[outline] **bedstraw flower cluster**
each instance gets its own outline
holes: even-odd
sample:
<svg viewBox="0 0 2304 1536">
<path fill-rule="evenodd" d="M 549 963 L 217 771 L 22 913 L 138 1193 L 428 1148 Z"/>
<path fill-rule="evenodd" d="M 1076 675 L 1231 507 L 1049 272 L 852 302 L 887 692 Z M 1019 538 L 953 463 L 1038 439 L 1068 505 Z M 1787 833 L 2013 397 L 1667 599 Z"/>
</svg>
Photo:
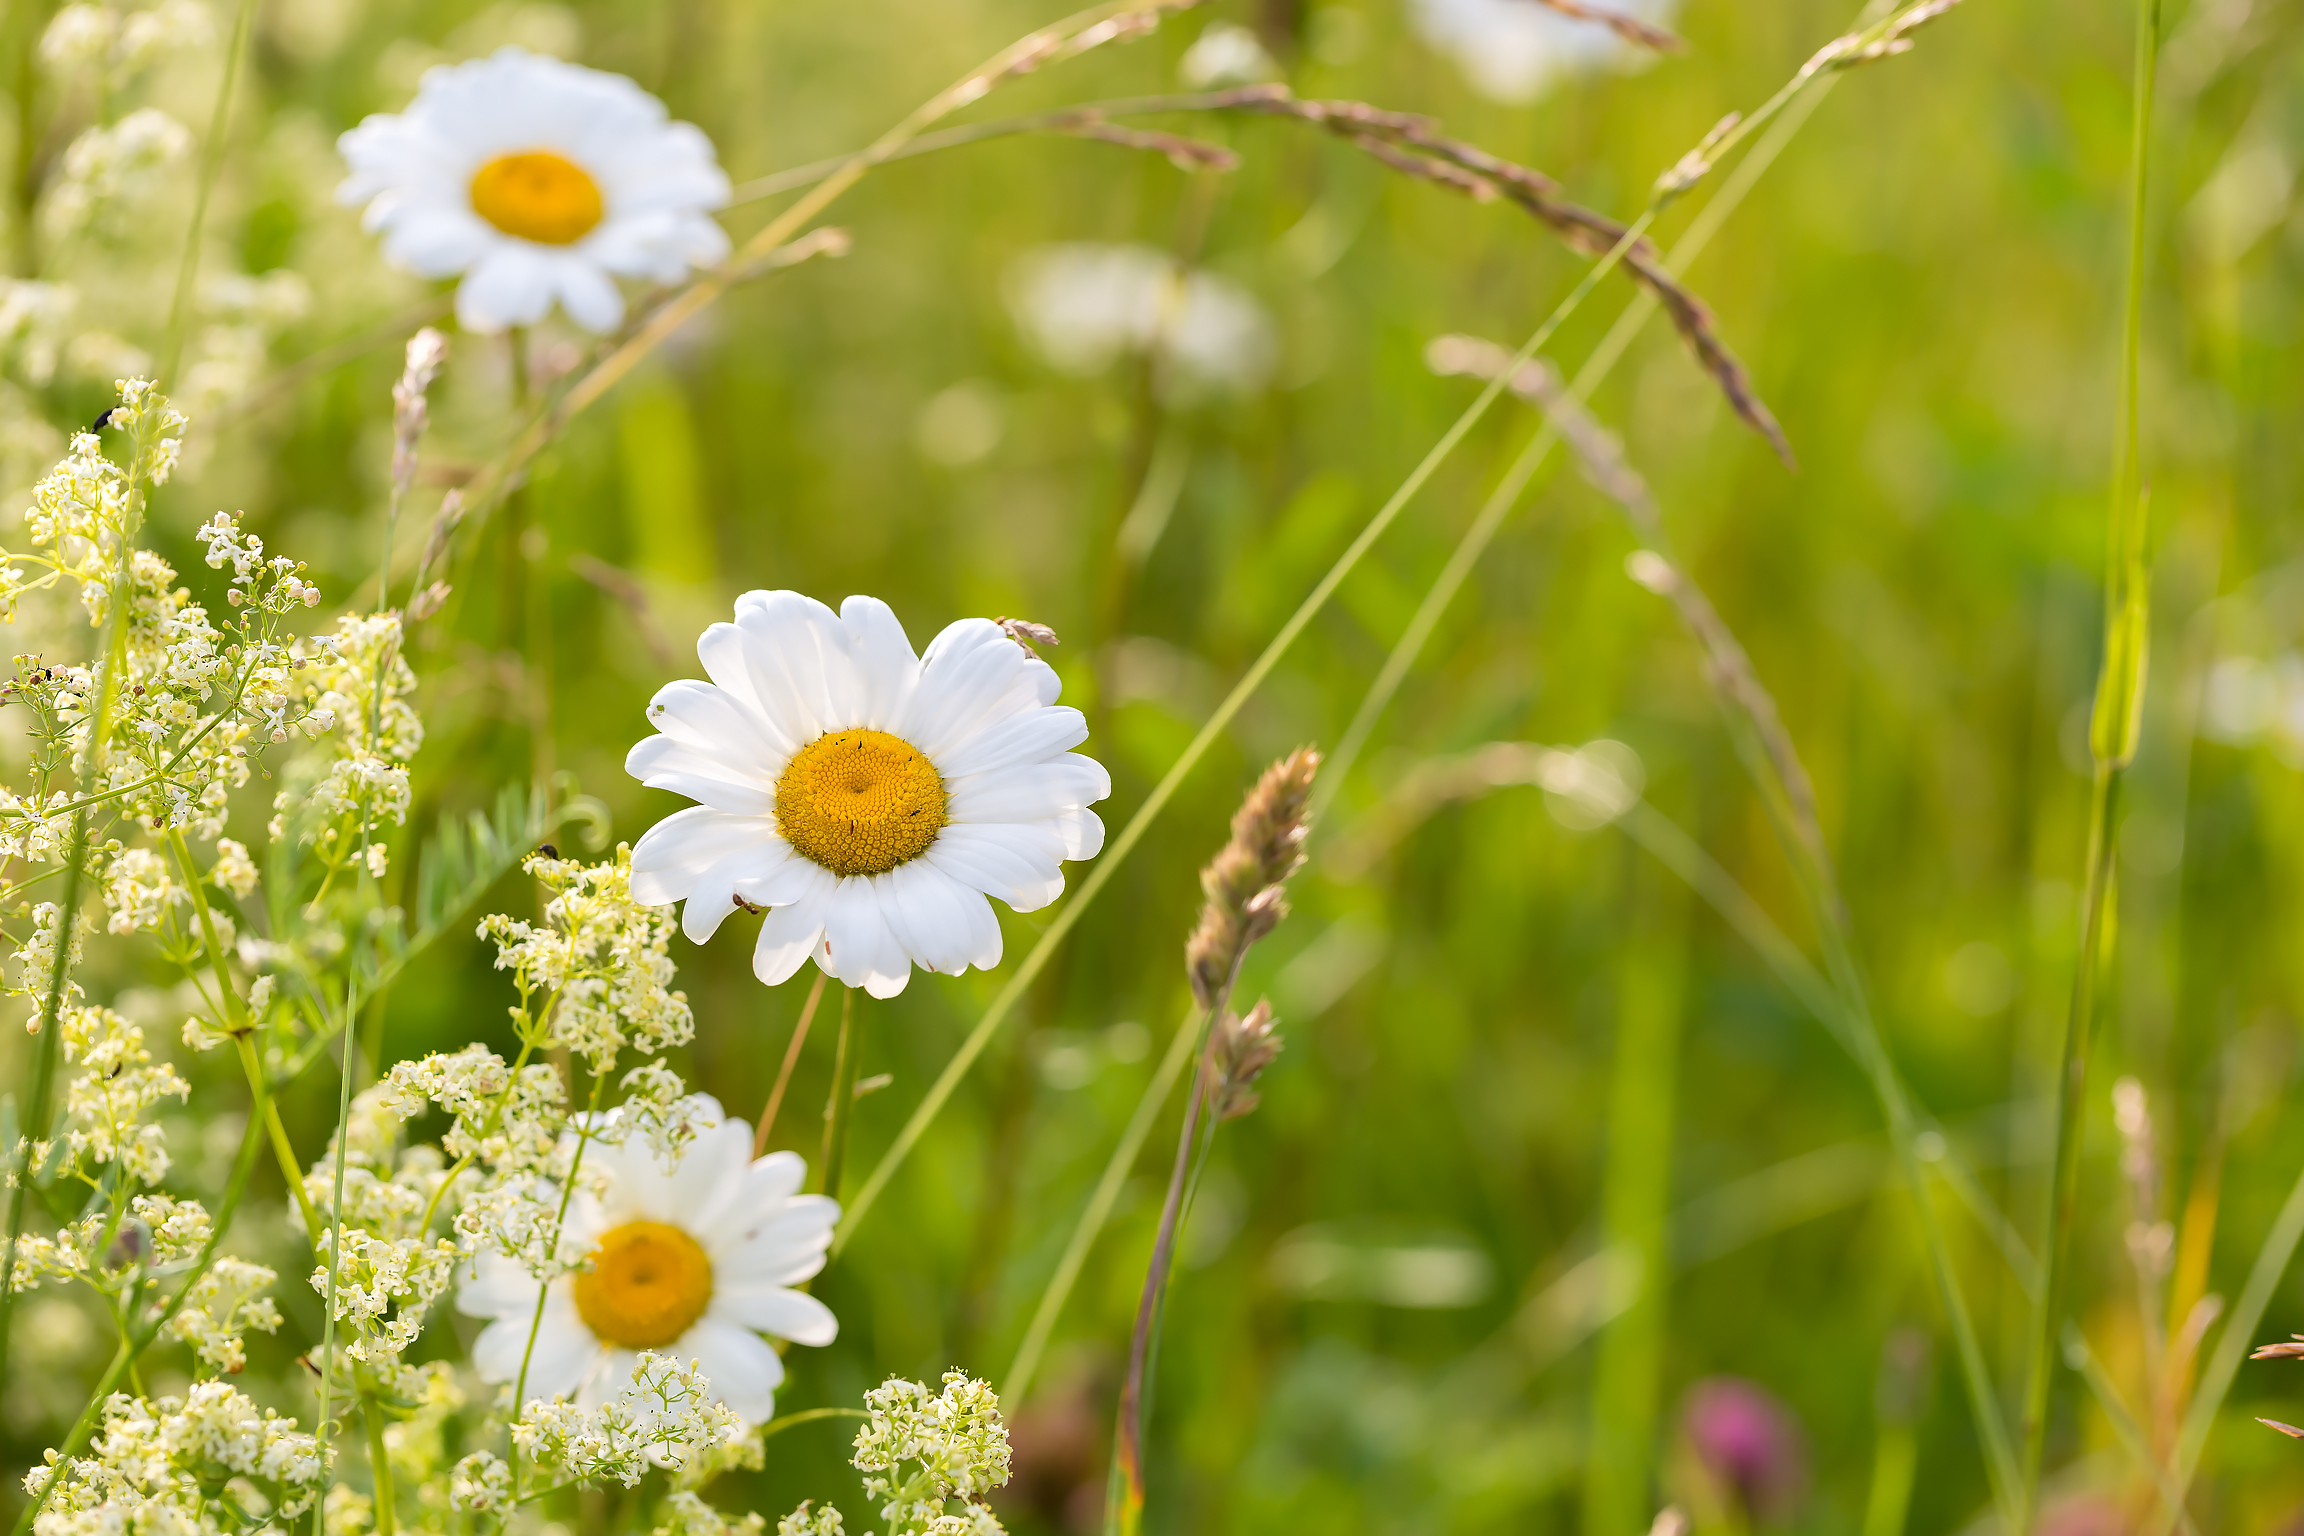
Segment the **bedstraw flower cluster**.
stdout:
<svg viewBox="0 0 2304 1536">
<path fill-rule="evenodd" d="M 530 999 L 548 998 L 551 1038 L 585 1059 L 594 1075 L 606 1073 L 624 1048 L 652 1052 L 684 1044 L 693 1035 L 694 1021 L 684 993 L 671 989 L 674 968 L 668 951 L 675 924 L 670 909 L 641 905 L 631 894 L 631 849 L 620 846 L 613 861 L 588 865 L 543 852 L 529 858 L 523 866 L 552 893 L 539 924 L 495 914 L 482 922 L 480 935 L 498 944 L 497 967 L 514 972 L 522 1000 L 520 1016 L 532 1018 Z"/>
<path fill-rule="evenodd" d="M 36 1536 L 195 1536 L 284 1525 L 313 1507 L 323 1483 L 325 1466 L 314 1436 L 296 1430 L 294 1422 L 258 1405 L 225 1383 L 210 1381 L 193 1385 L 185 1397 L 150 1400 L 115 1393 L 104 1405 L 102 1426 L 87 1455 L 33 1469 L 24 1480 L 28 1492 L 37 1497 L 56 1476 L 60 1483 L 33 1527 Z"/>
<path fill-rule="evenodd" d="M 652 1351 L 640 1352 L 628 1387 L 596 1411 L 587 1411 L 564 1399 L 531 1403 L 513 1430 L 513 1445 L 556 1483 L 616 1483 L 632 1488 L 652 1468 L 672 1472 L 677 1485 L 688 1489 L 737 1465 L 760 1466 L 758 1442 L 741 1416 L 712 1397 L 709 1381 L 695 1362 L 682 1363 Z M 488 1486 L 493 1475 L 479 1458 L 468 1458 L 465 1466 L 476 1485 Z"/>
<path fill-rule="evenodd" d="M 869 1419 L 856 1438 L 852 1463 L 862 1473 L 866 1495 L 881 1501 L 881 1517 L 888 1522 L 887 1536 L 988 1536 L 1004 1529 L 983 1501 L 986 1495 L 1010 1479 L 1010 1451 L 995 1392 L 985 1383 L 956 1370 L 945 1373 L 940 1394 L 909 1380 L 892 1378 L 864 1396 Z M 839 1530 L 838 1516 L 817 1529 Z"/>
</svg>

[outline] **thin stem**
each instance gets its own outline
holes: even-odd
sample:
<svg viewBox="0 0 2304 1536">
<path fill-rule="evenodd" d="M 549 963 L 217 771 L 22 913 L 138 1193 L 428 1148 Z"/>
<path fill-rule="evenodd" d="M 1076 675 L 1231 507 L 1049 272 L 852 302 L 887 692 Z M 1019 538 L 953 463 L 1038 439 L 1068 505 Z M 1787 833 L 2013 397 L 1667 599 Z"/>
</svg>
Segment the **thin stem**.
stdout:
<svg viewBox="0 0 2304 1536">
<path fill-rule="evenodd" d="M 2109 960 L 2113 865 L 2119 833 L 2115 818 L 2122 774 L 2136 752 L 2148 635 L 2145 507 L 2142 493 L 2139 433 L 2143 295 L 2147 269 L 2148 172 L 2160 34 L 2160 0 L 2138 0 L 2136 15 L 2125 276 L 2115 461 L 2107 518 L 2104 657 L 2091 719 L 2090 744 L 2095 763 L 2090 805 L 2083 929 L 2057 1080 L 2057 1160 L 2043 1223 L 2043 1298 L 2032 1319 L 2023 1432 L 2023 1483 L 2018 1536 L 2026 1530 L 2042 1469 L 2053 1372 L 2052 1348 L 2067 1296 L 2070 1231 L 2077 1197 L 2089 1050 L 2095 1023 L 2097 978 Z"/>
<path fill-rule="evenodd" d="M 1205 1015 L 1195 1008 L 1179 1027 L 1165 1056 L 1157 1067 L 1111 1155 L 1027 1327 L 998 1395 L 1012 1410 L 1023 1401 L 1057 1321 L 1085 1263 L 1088 1252 L 1105 1225 L 1150 1132 L 1192 1055 Z"/>
<path fill-rule="evenodd" d="M 1212 1084 L 1215 1035 L 1206 1020 L 1221 1017 L 1231 989 L 1214 1000 L 1200 1027 L 1199 1065 L 1190 1089 L 1132 1335 L 1127 1371 L 1120 1397 L 1114 1458 L 1104 1528 L 1108 1536 L 1132 1536 L 1140 1527 L 1145 1496 L 1143 1437 L 1146 1394 L 1156 1320 L 1165 1294 L 1181 1218 L 1187 1176 L 1192 1166 L 1202 1105 Z"/>
<path fill-rule="evenodd" d="M 6 1252 L 0 1256 L 0 1381 L 5 1379 L 15 1287 L 13 1279 L 34 1172 L 30 1164 L 31 1146 L 48 1139 L 55 1112 L 55 1079 L 61 1051 L 61 1011 L 67 994 L 84 876 L 91 843 L 88 810 L 84 804 L 74 814 L 62 889 L 58 899 L 55 950 L 38 1013 L 40 1042 L 36 1056 L 34 1081 L 22 1130 L 25 1145 L 20 1159 L 15 1148 L 0 1149 L 11 1163 Z M 76 764 L 76 787 L 84 791 L 99 773 L 108 746 L 114 708 L 127 654 L 127 605 L 116 597 L 106 605 L 104 659 L 90 734 Z M 124 571 L 133 559 L 133 535 L 142 518 L 144 492 L 133 484 L 122 524 L 120 563 Z"/>
<path fill-rule="evenodd" d="M 373 1489 L 374 1536 L 395 1536 L 395 1491 L 386 1438 L 386 1417 L 380 1405 L 371 1397 L 364 1401 Z"/>
<path fill-rule="evenodd" d="M 223 157 L 232 101 L 255 7 L 255 0 L 239 0 L 201 161 L 190 224 L 180 258 L 159 377 L 172 389 L 176 387 L 206 216 Z"/>
<path fill-rule="evenodd" d="M 326 1270 L 323 1352 L 315 1427 L 316 1444 L 324 1465 L 335 1360 L 337 1294 L 341 1255 L 341 1219 L 347 1170 L 349 1114 L 357 1043 L 356 1027 L 359 1011 L 359 947 L 348 945 L 343 1020 L 338 1033 L 340 1069 L 338 1114 L 335 1121 L 328 1255 Z M 359 848 L 365 852 L 373 812 L 373 795 L 363 797 Z M 315 1536 L 326 1536 L 326 1492 L 324 1488 L 313 1512 Z M 333 1468 L 329 1472 L 329 1488 L 333 1488 Z M 355 874 L 356 892 L 362 879 Z"/>
<path fill-rule="evenodd" d="M 2096 1013 L 2095 983 L 2105 958 L 2105 924 L 2112 883 L 2113 823 L 2120 787 L 2120 772 L 2101 760 L 2094 769 L 2090 802 L 2082 938 L 2057 1074 L 2055 1156 L 2040 1250 L 2044 1257 L 2043 1282 L 2029 1331 L 2024 1419 L 2024 1478 L 2028 1502 L 2040 1476 L 2053 1371 L 2053 1343 L 2069 1287 L 2070 1238 L 2079 1181 L 2089 1059 Z"/>
<path fill-rule="evenodd" d="M 1649 215 L 1643 215 L 1534 331 L 1504 373 L 1487 384 L 1364 526 L 1215 710 L 1089 872 L 1076 895 L 1059 911 L 934 1083 L 867 1180 L 836 1233 L 832 1252 L 837 1255 L 1027 988 L 1212 745 L 1370 549 L 1496 400 L 1508 376 L 1544 345 L 1645 230 Z"/>
<path fill-rule="evenodd" d="M 507 1456 L 511 1493 L 516 1504 L 519 1496 L 520 1458 L 517 1438 L 513 1432 L 524 1412 L 526 1399 L 525 1387 L 546 1301 L 550 1292 L 549 1284 L 539 1284 L 536 1306 L 523 1352 L 512 1401 L 512 1422 L 507 1429 Z M 556 1258 L 568 1208 L 574 1193 L 591 1130 L 598 1123 L 598 1111 L 606 1083 L 606 1073 L 594 1073 L 589 1099 L 555 1214 L 548 1258 Z"/>
<path fill-rule="evenodd" d="M 834 1418 L 852 1418 L 863 1419 L 871 1417 L 865 1410 L 842 1407 L 818 1407 L 781 1416 L 762 1426 L 758 1436 L 763 1439 L 806 1424 Z"/>
<path fill-rule="evenodd" d="M 824 1193 L 837 1201 L 845 1162 L 852 1120 L 859 1048 L 855 1003 L 857 988 L 844 987 L 833 1082 L 827 1110 L 820 1162 Z"/>
<path fill-rule="evenodd" d="M 490 505 L 569 419 L 597 401 L 653 351 L 736 283 L 762 267 L 762 263 L 872 170 L 888 161 L 936 122 L 979 99 L 994 86 L 1037 66 L 1057 47 L 1122 12 L 1140 7 L 1141 0 L 1108 0 L 1009 45 L 914 110 L 865 149 L 850 156 L 760 230 L 719 267 L 703 275 L 657 308 L 634 334 L 598 362 L 553 405 L 535 415 L 507 453 L 490 465 L 467 491 L 468 516 L 484 518 Z"/>
<path fill-rule="evenodd" d="M 766 1153 L 771 1133 L 802 1049 L 828 980 L 826 972 L 818 971 L 808 993 L 777 1076 L 755 1130 L 753 1157 L 757 1159 Z"/>
<path fill-rule="evenodd" d="M 263 1143 L 262 1122 L 270 1102 L 268 1089 L 259 1078 L 243 1138 L 223 1199 L 211 1224 L 210 1235 L 175 1294 L 151 1314 L 142 1328 L 119 1348 L 57 1452 L 56 1469 L 36 1497 L 26 1501 L 11 1536 L 26 1536 L 52 1495 L 65 1467 L 86 1444 L 103 1404 L 131 1368 L 136 1357 L 149 1348 L 188 1299 L 193 1288 L 209 1268 L 245 1192 Z"/>
<path fill-rule="evenodd" d="M 1414 613 L 1337 743 L 1315 792 L 1314 813 L 1319 814 L 1342 788 L 1349 772 L 1443 616 L 1560 438 L 1556 427 L 1547 419 L 1492 491 Z M 1665 271 L 1677 275 L 1693 262 L 1838 81 L 1828 76 L 1810 93 L 1792 102 L 1694 219 L 1663 261 Z M 1659 306 L 1655 294 L 1643 286 L 1619 316 L 1569 385 L 1569 397 L 1581 404 L 1610 373 Z"/>
<path fill-rule="evenodd" d="M 301 1165 L 293 1149 L 275 1103 L 267 1101 L 266 1131 L 284 1180 L 294 1198 L 312 1246 L 317 1250 L 325 1239 L 320 1217 L 304 1186 Z M 235 1036 L 235 1044 L 242 1067 L 253 1089 L 263 1074 L 251 1037 L 243 1032 Z"/>
<path fill-rule="evenodd" d="M 1791 989 L 1827 1024 L 1865 1073 L 1879 1101 L 1900 1172 L 1912 1194 L 1933 1279 L 1950 1322 L 1995 1493 L 2006 1515 L 2013 1517 L 2018 1470 L 1974 1322 L 1956 1278 L 1916 1145 L 1920 1126 L 1861 995 L 1851 996 L 1825 981 L 1740 886 L 1671 821 L 1641 801 L 1619 818 L 1619 824 L 1691 885 L 1756 948 Z"/>
</svg>

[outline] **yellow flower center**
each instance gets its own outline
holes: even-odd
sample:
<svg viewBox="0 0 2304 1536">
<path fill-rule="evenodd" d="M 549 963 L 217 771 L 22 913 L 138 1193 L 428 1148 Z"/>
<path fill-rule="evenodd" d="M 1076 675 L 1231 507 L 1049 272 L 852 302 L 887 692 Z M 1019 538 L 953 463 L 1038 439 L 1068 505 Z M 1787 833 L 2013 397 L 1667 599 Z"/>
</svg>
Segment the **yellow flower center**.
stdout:
<svg viewBox="0 0 2304 1536">
<path fill-rule="evenodd" d="M 555 152 L 538 150 L 500 156 L 484 164 L 473 177 L 469 189 L 472 207 L 478 214 L 506 234 L 544 244 L 565 245 L 579 240 L 601 221 L 605 207 L 596 181 L 582 168 Z"/>
<path fill-rule="evenodd" d="M 946 793 L 943 781 L 927 757 L 901 739 L 883 732 L 860 729 L 824 734 L 795 754 L 776 785 L 775 810 L 779 833 L 798 852 L 842 877 L 882 874 L 922 854 L 933 842 L 946 820 Z"/>
<path fill-rule="evenodd" d="M 593 1255 L 593 1268 L 574 1277 L 574 1299 L 584 1323 L 604 1342 L 630 1349 L 662 1348 L 676 1342 L 705 1311 L 712 1293 L 712 1268 L 706 1253 L 688 1233 L 667 1224 L 643 1220 L 626 1223 L 605 1233 Z"/>
</svg>

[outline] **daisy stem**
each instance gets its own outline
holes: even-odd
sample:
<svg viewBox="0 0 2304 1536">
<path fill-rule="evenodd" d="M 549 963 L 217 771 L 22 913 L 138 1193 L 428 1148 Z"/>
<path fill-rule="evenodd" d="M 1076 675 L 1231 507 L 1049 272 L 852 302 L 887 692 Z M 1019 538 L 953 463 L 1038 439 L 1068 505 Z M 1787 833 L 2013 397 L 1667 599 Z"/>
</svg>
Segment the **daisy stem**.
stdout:
<svg viewBox="0 0 2304 1536">
<path fill-rule="evenodd" d="M 803 1046 L 827 983 L 828 976 L 819 970 L 812 984 L 780 1067 L 779 1072 L 755 1130 L 753 1156 L 755 1160 L 766 1154 L 771 1132 Z"/>
<path fill-rule="evenodd" d="M 157 376 L 173 391 L 181 386 L 176 374 L 180 366 L 206 216 L 223 157 L 232 101 L 255 7 L 255 0 L 239 0 L 202 156 L 189 227 L 185 236 L 171 304 L 162 366 Z"/>
<path fill-rule="evenodd" d="M 852 1120 L 858 1054 L 855 1000 L 858 989 L 844 986 L 840 1028 L 837 1043 L 833 1083 L 827 1111 L 821 1158 L 825 1195 L 838 1199 Z"/>
</svg>

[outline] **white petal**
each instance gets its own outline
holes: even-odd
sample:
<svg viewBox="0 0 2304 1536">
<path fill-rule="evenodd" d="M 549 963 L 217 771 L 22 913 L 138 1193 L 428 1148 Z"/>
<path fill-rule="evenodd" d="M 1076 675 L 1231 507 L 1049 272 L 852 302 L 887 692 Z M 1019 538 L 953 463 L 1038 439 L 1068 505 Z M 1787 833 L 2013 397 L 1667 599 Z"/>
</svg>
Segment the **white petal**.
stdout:
<svg viewBox="0 0 2304 1536">
<path fill-rule="evenodd" d="M 707 1315 L 684 1334 L 674 1348 L 681 1356 L 698 1360 L 712 1384 L 714 1396 L 750 1422 L 763 1422 L 773 1416 L 774 1392 L 784 1379 L 784 1367 L 777 1353 L 753 1332 Z"/>
<path fill-rule="evenodd" d="M 459 1288 L 455 1309 L 467 1316 L 478 1318 L 518 1318 L 524 1325 L 533 1314 L 540 1283 L 521 1266 L 500 1253 L 483 1252 L 474 1260 L 472 1276 Z"/>
<path fill-rule="evenodd" d="M 872 888 L 874 877 L 845 877 L 836 884 L 825 914 L 825 932 L 815 951 L 819 967 L 848 985 L 861 986 L 874 998 L 891 998 L 904 990 L 910 975 L 910 958 L 885 921 L 880 902 Z"/>
<path fill-rule="evenodd" d="M 741 767 L 770 785 L 781 774 L 784 763 L 802 743 L 785 735 L 767 720 L 750 699 L 705 681 L 683 680 L 668 684 L 653 697 L 647 711 L 650 723 L 665 735 L 699 749 L 718 753 L 733 766 Z"/>
<path fill-rule="evenodd" d="M 636 1351 L 603 1345 L 572 1394 L 578 1407 L 596 1412 L 629 1388 L 637 1361 Z"/>
<path fill-rule="evenodd" d="M 920 675 L 920 664 L 898 620 L 885 602 L 866 596 L 851 596 L 842 603 L 841 619 L 852 639 L 858 677 L 863 685 L 862 710 L 854 722 L 874 730 L 891 731 L 903 720 Z"/>
<path fill-rule="evenodd" d="M 838 1203 L 822 1195 L 795 1196 L 780 1211 L 743 1228 L 716 1235 L 711 1252 L 716 1275 L 727 1275 L 728 1283 L 793 1285 L 812 1277 L 822 1270 L 839 1212 Z"/>
<path fill-rule="evenodd" d="M 903 730 L 896 732 L 939 763 L 958 755 L 978 734 L 1011 716 L 1043 705 L 1039 674 L 1053 681 L 1053 673 L 987 620 L 976 619 L 949 626 L 931 645 L 924 659 L 920 684 Z"/>
<path fill-rule="evenodd" d="M 643 739 L 632 748 L 626 758 L 626 771 L 649 786 L 669 790 L 736 816 L 771 817 L 774 811 L 774 787 L 736 769 L 721 758 L 662 734 Z"/>
<path fill-rule="evenodd" d="M 624 300 L 613 281 L 597 264 L 579 257 L 563 256 L 553 262 L 555 288 L 562 306 L 576 323 L 595 334 L 605 334 L 621 324 L 625 310 Z"/>
<path fill-rule="evenodd" d="M 1064 854 L 1064 841 L 1049 823 L 1037 823 L 1018 826 L 946 826 L 922 858 L 961 883 L 1005 902 L 1018 912 L 1034 911 L 1060 896 L 1064 883 L 1060 865 Z"/>
<path fill-rule="evenodd" d="M 914 859 L 872 882 L 890 928 L 903 948 L 928 971 L 954 975 L 962 973 L 972 964 L 987 970 L 998 963 L 1001 950 L 999 927 L 986 898 L 976 890 L 959 882 L 924 860 Z"/>
<path fill-rule="evenodd" d="M 543 319 L 550 308 L 554 289 L 548 262 L 524 242 L 497 242 L 465 276 L 456 293 L 456 313 L 460 327 L 485 335 L 513 326 L 533 324 Z"/>
<path fill-rule="evenodd" d="M 421 277 L 438 278 L 459 274 L 477 263 L 500 237 L 484 222 L 462 208 L 410 202 L 396 211 L 383 244 L 388 256 Z"/>
<path fill-rule="evenodd" d="M 1085 741 L 1089 730 L 1082 712 L 1066 706 L 1039 708 L 1007 717 L 978 733 L 961 748 L 935 761 L 939 772 L 948 780 L 1053 759 Z"/>
<path fill-rule="evenodd" d="M 1077 754 L 1066 754 L 1055 759 L 947 781 L 947 816 L 955 824 L 1030 822 L 1051 818 L 1110 796 L 1109 772 L 1093 760 Z"/>
<path fill-rule="evenodd" d="M 797 740 L 810 741 L 827 732 L 861 725 L 865 692 L 855 653 L 855 639 L 848 627 L 825 605 L 798 592 L 779 590 L 747 592 L 736 603 L 736 627 L 743 633 L 757 688 L 766 702 L 814 725 L 812 730 L 791 732 Z"/>
<path fill-rule="evenodd" d="M 788 904 L 774 908 L 764 918 L 754 951 L 753 966 L 756 977 L 771 987 L 784 982 L 815 952 L 823 934 L 835 879 L 830 872 L 810 864 L 807 887 Z"/>
<path fill-rule="evenodd" d="M 715 1288 L 708 1316 L 749 1329 L 809 1346 L 826 1346 L 837 1338 L 838 1322 L 826 1304 L 808 1294 L 779 1286 L 732 1286 Z"/>
</svg>

